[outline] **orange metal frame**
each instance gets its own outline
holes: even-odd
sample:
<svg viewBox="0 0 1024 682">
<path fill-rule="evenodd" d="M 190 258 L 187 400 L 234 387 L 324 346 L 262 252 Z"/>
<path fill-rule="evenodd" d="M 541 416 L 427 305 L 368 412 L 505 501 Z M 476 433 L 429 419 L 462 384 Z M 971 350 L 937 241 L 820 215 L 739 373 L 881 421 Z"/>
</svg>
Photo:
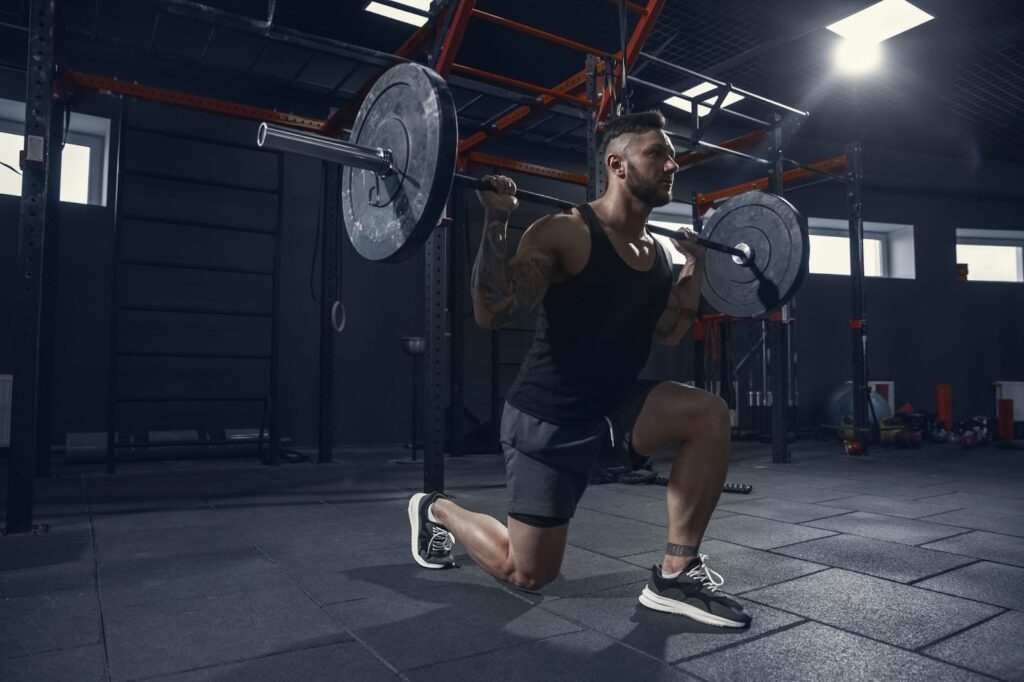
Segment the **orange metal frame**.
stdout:
<svg viewBox="0 0 1024 682">
<path fill-rule="evenodd" d="M 713 203 L 737 195 L 767 187 L 769 182 L 768 178 L 760 178 L 760 179 L 704 194 L 697 194 L 695 201 L 695 215 L 700 218 Z M 847 155 L 832 158 L 807 165 L 817 170 L 829 170 L 845 166 L 847 162 Z M 788 182 L 812 175 L 814 171 L 804 168 L 796 168 L 783 173 L 783 181 Z"/>
<path fill-rule="evenodd" d="M 157 101 L 189 108 L 215 112 L 253 120 L 273 122 L 323 133 L 327 121 L 294 115 L 273 110 L 239 104 L 217 99 L 198 96 L 76 71 L 67 70 L 63 72 L 63 81 L 66 86 L 82 88 L 95 91 L 123 94 L 148 100 Z"/>
<path fill-rule="evenodd" d="M 767 130 L 758 130 L 716 144 L 727 149 L 736 150 L 757 145 L 767 139 Z M 718 151 L 707 151 L 705 152 L 690 152 L 677 157 L 676 162 L 681 169 L 698 165 L 724 154 Z"/>
<path fill-rule="evenodd" d="M 578 185 L 586 185 L 588 180 L 586 174 L 575 173 L 531 163 L 524 162 L 487 154 L 472 152 L 466 156 L 466 161 L 477 164 L 491 166 L 524 172 L 529 174 L 547 177 Z"/>
<path fill-rule="evenodd" d="M 586 108 L 592 108 L 592 104 L 585 97 L 567 94 L 553 89 L 540 86 L 460 64 L 453 64 L 451 68 L 453 72 L 475 77 L 484 80 L 488 80 L 562 100 Z"/>
</svg>

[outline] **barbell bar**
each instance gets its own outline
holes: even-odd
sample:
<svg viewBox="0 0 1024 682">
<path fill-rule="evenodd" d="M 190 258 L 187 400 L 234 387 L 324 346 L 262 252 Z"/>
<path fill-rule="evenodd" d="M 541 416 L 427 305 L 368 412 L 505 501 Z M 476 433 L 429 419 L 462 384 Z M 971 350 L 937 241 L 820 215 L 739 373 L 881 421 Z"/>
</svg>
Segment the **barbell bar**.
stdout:
<svg viewBox="0 0 1024 682">
<path fill-rule="evenodd" d="M 360 168 L 380 176 L 385 176 L 396 172 L 392 151 L 388 149 L 368 147 L 264 122 L 260 124 L 257 135 L 257 145 L 264 148 L 298 154 L 349 167 Z M 570 211 L 575 206 L 573 202 L 541 193 L 518 189 L 514 195 L 521 200 Z M 728 254 L 746 262 L 752 255 L 746 245 L 731 246 L 698 237 L 696 241 L 706 248 Z M 495 191 L 493 184 L 485 180 L 467 175 L 455 173 L 452 181 L 462 186 L 482 191 Z M 648 231 L 674 239 L 680 238 L 677 231 L 648 224 Z"/>
<path fill-rule="evenodd" d="M 455 173 L 458 144 L 457 112 L 446 83 L 435 71 L 415 63 L 402 63 L 387 70 L 372 86 L 359 109 L 347 142 L 265 123 L 257 131 L 257 146 L 302 155 L 342 165 L 341 202 L 345 229 L 355 250 L 370 261 L 397 262 L 407 259 L 423 244 L 439 223 L 453 183 L 479 190 L 493 190 L 493 185 L 479 178 Z M 778 308 L 793 296 L 807 270 L 809 250 L 806 222 L 794 207 L 779 196 L 752 191 L 724 202 L 705 223 L 698 242 L 710 251 L 704 261 L 703 296 L 721 313 L 738 317 L 756 316 Z M 517 198 L 567 211 L 574 202 L 539 193 L 518 189 Z M 648 225 L 652 232 L 678 240 L 677 231 Z"/>
</svg>

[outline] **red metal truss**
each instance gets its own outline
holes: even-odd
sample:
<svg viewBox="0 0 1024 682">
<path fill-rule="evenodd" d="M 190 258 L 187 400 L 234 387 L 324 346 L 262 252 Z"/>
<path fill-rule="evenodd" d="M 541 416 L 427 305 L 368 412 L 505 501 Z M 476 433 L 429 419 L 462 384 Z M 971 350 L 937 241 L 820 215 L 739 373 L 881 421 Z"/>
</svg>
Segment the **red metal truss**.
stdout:
<svg viewBox="0 0 1024 682">
<path fill-rule="evenodd" d="M 447 78 L 451 70 L 456 55 L 460 47 L 475 6 L 475 0 L 458 0 L 458 4 L 446 35 L 436 63 L 434 68 L 443 78 Z"/>
<path fill-rule="evenodd" d="M 649 0 L 626 46 L 625 69 L 627 73 L 631 71 L 662 10 L 665 0 Z M 607 117 L 612 100 L 612 94 L 606 86 L 598 111 L 597 120 L 602 121 Z M 615 53 L 620 65 L 617 71 L 620 75 L 615 82 L 621 89 L 621 61 L 622 57 L 621 52 Z"/>
<path fill-rule="evenodd" d="M 562 37 L 500 16 L 474 9 L 472 15 L 476 18 L 492 23 L 578 51 L 600 57 L 608 56 L 607 52 Z"/>
<path fill-rule="evenodd" d="M 475 77 L 482 80 L 488 80 L 521 89 L 560 99 L 578 106 L 589 108 L 593 106 L 586 98 L 576 95 L 565 94 L 556 90 L 511 78 L 460 64 L 453 64 L 451 68 L 453 72 Z"/>
<path fill-rule="evenodd" d="M 467 155 L 467 162 L 519 171 L 534 175 L 556 179 L 562 181 L 585 186 L 588 180 L 586 174 L 575 173 L 545 166 L 476 152 Z"/>
<path fill-rule="evenodd" d="M 64 85 L 96 91 L 123 94 L 147 100 L 157 101 L 189 108 L 229 115 L 241 118 L 277 123 L 319 132 L 323 131 L 326 121 L 286 113 L 273 110 L 239 104 L 222 100 L 194 95 L 76 71 L 64 70 L 63 75 Z"/>
<path fill-rule="evenodd" d="M 490 131 L 480 131 L 460 141 L 459 146 L 459 154 L 465 154 L 494 135 L 502 133 L 509 128 L 527 117 L 545 110 L 553 105 L 558 99 L 550 95 L 541 95 L 541 101 L 535 105 L 522 105 L 497 121 Z M 627 64 L 635 62 L 643 45 L 660 13 L 665 0 L 648 0 L 647 5 L 643 8 L 641 17 L 627 45 Z M 582 70 L 549 90 L 562 94 L 575 95 L 577 90 L 585 85 L 587 76 L 586 71 Z M 607 115 L 607 108 L 603 102 L 599 112 L 598 121 Z M 604 74 L 604 61 L 598 63 L 598 74 Z M 610 94 L 605 92 L 604 103 L 610 99 Z M 617 60 L 621 59 L 621 52 L 614 55 Z"/>
<path fill-rule="evenodd" d="M 440 26 L 444 26 L 452 9 L 453 3 L 439 13 L 434 20 L 418 28 L 395 52 L 396 56 L 411 59 L 423 52 Z M 331 137 L 338 137 L 345 125 L 354 119 L 360 105 L 380 73 L 377 73 L 362 87 L 353 100 L 330 115 L 324 128 L 320 132 Z M 449 48 L 448 40 L 464 14 L 462 31 L 466 28 L 464 24 L 475 0 L 458 0 L 457 14 L 453 17 L 450 29 L 446 38 L 445 49 Z M 448 74 L 438 70 L 444 77 Z M 463 6 L 468 5 L 468 10 Z"/>
<path fill-rule="evenodd" d="M 695 215 L 700 218 L 714 202 L 751 191 L 766 188 L 769 182 L 769 178 L 760 178 L 760 179 L 704 194 L 697 194 L 695 200 Z M 808 164 L 808 168 L 797 168 L 784 172 L 782 176 L 784 182 L 789 182 L 815 174 L 812 169 L 824 171 L 846 166 L 848 156 L 842 155 L 810 164 Z"/>
</svg>

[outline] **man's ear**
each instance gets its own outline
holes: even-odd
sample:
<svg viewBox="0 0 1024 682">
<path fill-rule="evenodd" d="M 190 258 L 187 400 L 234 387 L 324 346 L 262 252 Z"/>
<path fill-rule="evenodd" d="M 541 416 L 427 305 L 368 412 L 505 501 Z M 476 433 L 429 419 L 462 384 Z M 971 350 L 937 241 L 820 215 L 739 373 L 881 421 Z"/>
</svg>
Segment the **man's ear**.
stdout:
<svg viewBox="0 0 1024 682">
<path fill-rule="evenodd" d="M 610 153 L 606 157 L 606 166 L 609 174 L 614 174 L 620 178 L 624 178 L 626 173 L 624 154 Z"/>
</svg>

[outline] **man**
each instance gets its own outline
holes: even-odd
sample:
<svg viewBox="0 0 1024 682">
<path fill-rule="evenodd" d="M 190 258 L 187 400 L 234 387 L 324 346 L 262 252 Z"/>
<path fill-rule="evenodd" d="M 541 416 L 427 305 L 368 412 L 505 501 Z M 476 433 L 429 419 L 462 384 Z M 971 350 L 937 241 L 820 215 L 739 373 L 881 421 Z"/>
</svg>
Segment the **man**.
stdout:
<svg viewBox="0 0 1024 682">
<path fill-rule="evenodd" d="M 660 112 L 644 112 L 615 118 L 605 129 L 606 192 L 599 200 L 538 220 L 524 233 L 515 256 L 508 254 L 507 221 L 517 206 L 514 182 L 501 176 L 491 178 L 495 191 L 478 193 L 485 210 L 485 227 L 471 282 L 475 319 L 484 328 L 502 327 L 525 318 L 541 304 L 534 343 L 507 397 L 501 428 L 510 499 L 507 527 L 494 518 L 466 510 L 438 493 L 414 494 L 409 504 L 413 556 L 425 568 L 452 566 L 451 549 L 456 537 L 474 561 L 494 577 L 525 589 L 538 589 L 558 576 L 567 540 L 568 524 L 587 485 L 592 464 L 605 441 L 625 449 L 636 463 L 671 445 L 677 447 L 667 488 L 668 542 L 662 564 L 653 566 L 651 579 L 639 598 L 642 605 L 724 627 L 744 627 L 751 621 L 739 604 L 718 591 L 723 578 L 708 568 L 698 548 L 725 481 L 730 451 L 730 421 L 727 406 L 714 394 L 676 383 L 637 381 L 654 340 L 676 345 L 693 323 L 699 305 L 703 252 L 691 230 L 682 230 L 674 245 L 687 259 L 674 282 L 669 255 L 644 227 L 652 208 L 670 203 L 673 178 L 679 167 Z"/>
</svg>

